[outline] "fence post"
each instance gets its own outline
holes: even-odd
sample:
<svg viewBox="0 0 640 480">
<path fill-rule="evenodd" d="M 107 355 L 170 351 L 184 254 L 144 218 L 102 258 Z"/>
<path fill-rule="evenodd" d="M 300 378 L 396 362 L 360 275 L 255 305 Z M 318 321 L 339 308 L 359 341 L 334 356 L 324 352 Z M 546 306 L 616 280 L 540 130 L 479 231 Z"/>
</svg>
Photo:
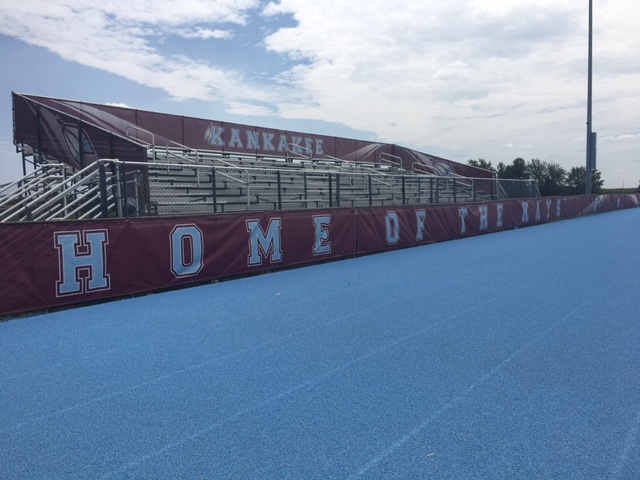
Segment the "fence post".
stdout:
<svg viewBox="0 0 640 480">
<path fill-rule="evenodd" d="M 100 184 L 99 186 L 100 194 L 101 214 L 102 218 L 108 218 L 107 190 L 106 181 L 106 174 L 105 167 L 103 162 L 98 162 L 99 176 L 99 180 Z"/>
<path fill-rule="evenodd" d="M 214 166 L 212 166 L 211 169 L 212 190 L 213 198 L 213 207 L 214 213 L 217 213 L 217 197 L 216 176 L 216 171 Z"/>
<path fill-rule="evenodd" d="M 329 207 L 332 208 L 333 206 L 333 202 L 332 183 L 332 174 L 330 173 L 328 174 L 329 186 Z"/>
<path fill-rule="evenodd" d="M 340 174 L 338 173 L 336 173 L 336 205 L 339 209 L 340 205 Z"/>
<path fill-rule="evenodd" d="M 457 203 L 457 183 L 456 178 L 453 178 L 453 203 Z"/>
<path fill-rule="evenodd" d="M 307 200 L 308 202 L 308 190 L 307 177 L 307 173 L 303 171 L 303 188 L 305 204 L 305 209 L 309 207 Z"/>
<path fill-rule="evenodd" d="M 124 212 L 124 216 L 127 218 L 129 217 L 128 200 L 128 191 L 127 178 L 126 163 L 122 161 L 121 165 L 122 169 L 121 177 L 122 187 L 122 199 L 123 203 L 122 208 Z"/>
<path fill-rule="evenodd" d="M 473 201 L 474 203 L 477 201 L 476 194 L 476 179 L 474 178 L 472 178 L 472 189 Z"/>
<path fill-rule="evenodd" d="M 372 180 L 371 175 L 368 175 L 368 195 L 369 205 L 371 208 L 372 204 Z"/>
<path fill-rule="evenodd" d="M 439 204 L 439 198 L 440 178 L 436 178 L 436 182 L 435 197 L 435 203 L 438 204 Z"/>
<path fill-rule="evenodd" d="M 406 193 L 405 178 L 403 175 L 401 178 L 402 196 L 402 205 L 405 205 L 406 203 Z"/>
<path fill-rule="evenodd" d="M 430 204 L 432 204 L 434 203 L 433 186 L 433 182 L 434 178 L 431 176 L 430 178 L 429 176 L 429 181 L 430 199 Z"/>
<path fill-rule="evenodd" d="M 278 170 L 276 171 L 277 177 L 277 192 L 278 206 L 278 210 L 282 210 L 282 206 L 281 185 L 281 172 L 282 171 Z"/>
</svg>

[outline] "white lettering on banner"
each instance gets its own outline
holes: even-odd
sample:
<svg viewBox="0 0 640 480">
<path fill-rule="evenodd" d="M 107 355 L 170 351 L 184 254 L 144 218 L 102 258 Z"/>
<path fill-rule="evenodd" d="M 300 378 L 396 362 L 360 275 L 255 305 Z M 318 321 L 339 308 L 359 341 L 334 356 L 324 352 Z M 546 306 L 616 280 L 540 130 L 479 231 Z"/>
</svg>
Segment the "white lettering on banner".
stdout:
<svg viewBox="0 0 640 480">
<path fill-rule="evenodd" d="M 182 278 L 197 275 L 203 267 L 203 258 L 204 252 L 202 231 L 196 225 L 178 225 L 173 228 L 170 236 L 171 260 L 171 271 L 176 278 Z M 190 262 L 186 261 L 187 257 L 190 257 Z M 187 251 L 189 255 L 186 255 Z"/>
<path fill-rule="evenodd" d="M 260 148 L 259 137 L 259 132 L 251 130 L 246 130 L 246 138 L 247 136 L 246 148 L 249 150 L 258 149 Z"/>
<path fill-rule="evenodd" d="M 275 151 L 275 147 L 272 142 L 275 136 L 273 133 L 268 133 L 264 132 L 263 135 L 263 149 L 267 151 Z M 259 149 L 259 145 L 257 148 Z"/>
<path fill-rule="evenodd" d="M 323 139 L 312 137 L 304 137 L 296 135 L 279 134 L 277 148 L 274 143 L 276 134 L 268 132 L 261 132 L 249 127 L 243 129 L 239 128 L 231 128 L 231 135 L 227 144 L 223 139 L 223 135 L 225 130 L 225 126 L 218 126 L 211 123 L 206 130 L 204 136 L 205 141 L 212 146 L 221 147 L 227 147 L 252 151 L 261 150 L 274 152 L 276 151 L 284 153 L 290 151 L 298 154 L 324 156 L 323 143 Z M 246 140 L 246 144 L 242 144 L 243 133 Z M 262 145 L 259 143 L 262 138 Z"/>
<path fill-rule="evenodd" d="M 502 228 L 503 226 L 503 204 L 498 204 L 496 205 L 497 215 L 496 228 Z"/>
<path fill-rule="evenodd" d="M 326 254 L 331 254 L 331 243 L 329 240 L 329 233 L 328 229 L 331 225 L 331 215 L 316 215 L 312 218 L 314 226 L 314 239 L 313 254 L 314 256 Z"/>
<path fill-rule="evenodd" d="M 535 217 L 536 221 L 540 221 L 541 219 L 541 214 L 540 207 L 541 201 L 537 201 L 536 204 L 536 213 Z"/>
<path fill-rule="evenodd" d="M 283 255 L 281 244 L 281 218 L 270 218 L 266 234 L 262 229 L 259 220 L 246 220 L 246 228 L 249 235 L 249 254 L 247 259 L 247 263 L 249 267 L 262 265 L 263 257 L 269 256 L 270 263 L 277 263 L 282 261 Z"/>
<path fill-rule="evenodd" d="M 480 219 L 480 223 L 479 230 L 481 231 L 488 230 L 489 226 L 488 217 L 488 206 L 481 206 L 479 207 Z"/>
<path fill-rule="evenodd" d="M 59 279 L 56 283 L 56 297 L 81 294 L 92 292 L 110 290 L 110 276 L 107 272 L 107 259 L 108 231 L 105 229 L 95 230 L 60 232 L 54 232 L 54 246 L 58 251 Z"/>
<path fill-rule="evenodd" d="M 388 245 L 394 245 L 398 243 L 400 238 L 399 233 L 399 219 L 398 215 L 395 211 L 391 211 L 386 213 L 385 219 L 386 231 L 386 241 Z"/>
<path fill-rule="evenodd" d="M 302 137 L 293 136 L 292 139 L 293 149 L 292 147 L 292 152 L 300 154 L 304 154 L 304 150 L 301 147 L 301 146 L 303 139 Z"/>
<path fill-rule="evenodd" d="M 216 126 L 212 124 L 206 129 L 205 135 L 205 141 L 213 146 L 224 146 L 224 142 L 222 138 L 222 135 L 224 131 L 224 128 L 220 126 Z"/>
<path fill-rule="evenodd" d="M 557 199 L 556 208 L 557 218 L 560 218 L 561 214 L 561 200 L 559 199 Z"/>
<path fill-rule="evenodd" d="M 416 210 L 416 220 L 417 226 L 416 241 L 422 241 L 424 238 L 424 233 L 426 233 L 425 221 L 426 217 L 426 210 Z"/>
<path fill-rule="evenodd" d="M 240 130 L 236 128 L 231 129 L 232 133 L 231 138 L 229 142 L 229 147 L 238 148 L 244 148 L 240 137 Z"/>
<path fill-rule="evenodd" d="M 522 208 L 523 210 L 521 222 L 523 223 L 527 223 L 529 221 L 529 217 L 528 212 L 529 204 L 526 202 L 521 202 Z"/>
<path fill-rule="evenodd" d="M 461 229 L 460 234 L 465 234 L 466 232 L 466 224 L 465 219 L 468 214 L 468 209 L 466 208 L 459 208 L 459 213 L 461 220 Z"/>
<path fill-rule="evenodd" d="M 278 151 L 281 152 L 286 152 L 289 150 L 286 135 L 281 134 L 278 146 Z"/>
<path fill-rule="evenodd" d="M 552 200 L 551 199 L 547 199 L 546 201 L 547 213 L 547 219 L 550 219 L 551 209 L 552 204 Z"/>
</svg>

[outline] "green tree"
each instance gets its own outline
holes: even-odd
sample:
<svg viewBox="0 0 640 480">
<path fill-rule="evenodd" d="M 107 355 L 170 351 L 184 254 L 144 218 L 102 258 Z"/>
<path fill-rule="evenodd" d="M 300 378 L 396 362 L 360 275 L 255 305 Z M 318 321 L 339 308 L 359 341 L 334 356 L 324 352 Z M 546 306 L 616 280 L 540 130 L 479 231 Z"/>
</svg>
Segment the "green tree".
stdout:
<svg viewBox="0 0 640 480">
<path fill-rule="evenodd" d="M 529 179 L 526 169 L 526 163 L 524 159 L 520 158 L 516 158 L 511 165 L 506 165 L 502 171 L 502 177 L 499 172 L 499 178 L 512 179 Z"/>
<path fill-rule="evenodd" d="M 568 192 L 571 194 L 585 194 L 586 176 L 586 169 L 583 165 L 579 167 L 572 167 L 567 177 Z M 592 173 L 592 193 L 598 193 L 601 191 L 604 181 L 601 177 L 601 172 L 595 169 Z"/>
<path fill-rule="evenodd" d="M 536 158 L 531 160 L 527 165 L 526 170 L 529 177 L 537 182 L 541 195 L 546 196 L 559 195 L 563 193 L 565 187 L 566 171 L 558 164 L 551 164 Z"/>
<path fill-rule="evenodd" d="M 482 158 L 480 158 L 476 160 L 472 159 L 468 160 L 467 164 L 474 167 L 480 168 L 491 171 L 495 173 L 496 171 L 491 162 L 486 160 Z"/>
<path fill-rule="evenodd" d="M 556 163 L 549 163 L 548 166 L 548 182 L 549 195 L 559 195 L 563 194 L 566 188 L 566 183 L 567 173 L 565 169 Z"/>
<path fill-rule="evenodd" d="M 639 184 L 636 190 L 636 192 L 639 192 L 640 194 L 640 182 L 639 180 Z"/>
</svg>

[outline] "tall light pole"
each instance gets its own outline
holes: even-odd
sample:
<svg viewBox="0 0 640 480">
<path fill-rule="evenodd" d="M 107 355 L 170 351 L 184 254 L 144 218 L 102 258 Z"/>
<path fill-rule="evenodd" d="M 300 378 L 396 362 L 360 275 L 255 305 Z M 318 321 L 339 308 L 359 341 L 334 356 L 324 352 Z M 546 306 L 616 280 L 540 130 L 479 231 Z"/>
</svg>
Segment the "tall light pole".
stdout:
<svg viewBox="0 0 640 480">
<path fill-rule="evenodd" d="M 593 23 L 592 6 L 592 0 L 589 0 L 589 16 L 588 39 L 588 88 L 587 111 L 587 127 L 586 150 L 586 167 L 585 190 L 585 194 L 591 194 L 592 188 L 592 184 L 593 150 L 594 150 L 592 130 L 592 27 Z"/>
</svg>

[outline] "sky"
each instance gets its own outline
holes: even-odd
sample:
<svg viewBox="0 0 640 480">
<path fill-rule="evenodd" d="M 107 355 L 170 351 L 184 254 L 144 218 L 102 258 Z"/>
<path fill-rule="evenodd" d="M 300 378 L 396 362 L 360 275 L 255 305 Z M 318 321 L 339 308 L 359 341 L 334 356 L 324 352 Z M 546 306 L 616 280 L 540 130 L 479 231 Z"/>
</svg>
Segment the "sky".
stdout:
<svg viewBox="0 0 640 480">
<path fill-rule="evenodd" d="M 259 126 L 397 144 L 464 163 L 473 158 L 509 164 L 517 157 L 559 164 L 566 169 L 585 165 L 587 104 L 588 0 L 347 0 L 124 0 L 0 0 L 0 185 L 19 178 L 23 167 L 13 145 L 11 91 L 142 109 Z M 640 0 L 593 0 L 593 129 L 598 135 L 597 165 L 608 188 L 637 186 L 640 180 Z"/>
</svg>

